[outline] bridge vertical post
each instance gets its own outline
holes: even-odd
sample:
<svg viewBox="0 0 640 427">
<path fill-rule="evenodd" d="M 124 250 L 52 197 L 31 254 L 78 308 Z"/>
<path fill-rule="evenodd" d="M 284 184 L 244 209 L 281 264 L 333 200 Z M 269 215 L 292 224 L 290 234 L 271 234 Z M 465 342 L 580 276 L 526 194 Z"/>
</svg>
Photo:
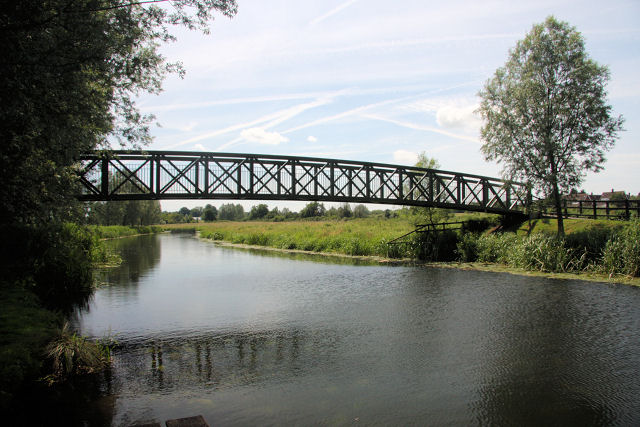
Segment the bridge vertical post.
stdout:
<svg viewBox="0 0 640 427">
<path fill-rule="evenodd" d="M 101 159 L 101 193 L 103 197 L 107 197 L 109 193 L 109 177 L 108 164 L 109 160 L 106 156 Z"/>
<path fill-rule="evenodd" d="M 200 179 L 199 181 L 200 174 L 199 172 L 200 168 L 200 161 L 196 161 L 195 166 L 195 186 L 194 190 L 196 195 L 202 192 L 200 189 Z"/>
<path fill-rule="evenodd" d="M 461 175 L 457 175 L 456 178 L 456 198 L 455 203 L 459 205 L 460 205 L 462 200 L 461 197 L 462 193 L 461 189 L 463 177 Z"/>
<path fill-rule="evenodd" d="M 202 161 L 203 162 L 204 172 L 205 173 L 204 180 L 204 194 L 207 195 L 209 194 L 209 159 L 208 155 L 205 155 Z"/>
<path fill-rule="evenodd" d="M 350 199 L 352 196 L 352 191 L 353 179 L 352 174 L 353 176 L 353 170 L 350 168 L 348 168 L 348 174 L 347 172 L 348 177 L 348 181 L 347 185 L 348 191 L 347 190 L 348 196 Z"/>
<path fill-rule="evenodd" d="M 437 175 L 433 172 L 429 172 L 428 189 L 428 197 L 429 201 L 433 203 L 437 202 L 439 195 L 439 181 L 435 179 Z M 434 185 L 435 183 L 435 187 L 434 189 Z"/>
<path fill-rule="evenodd" d="M 236 173 L 236 181 L 237 193 L 238 197 L 240 197 L 242 188 L 242 183 L 241 185 L 242 177 L 242 169 L 243 161 L 241 160 L 236 160 L 236 161 L 238 165 Z"/>
<path fill-rule="evenodd" d="M 276 162 L 277 174 L 276 178 L 277 188 L 276 192 L 279 197 L 282 193 L 282 169 L 284 168 L 278 168 L 277 164 Z"/>
<path fill-rule="evenodd" d="M 335 196 L 335 163 L 331 162 L 330 164 L 329 162 L 330 172 L 330 196 L 333 197 Z"/>
<path fill-rule="evenodd" d="M 481 180 L 482 184 L 482 204 L 484 208 L 488 208 L 488 198 L 489 192 L 488 187 L 489 183 L 488 183 L 487 179 L 484 178 Z"/>
<path fill-rule="evenodd" d="M 403 177 L 402 170 L 400 169 L 396 169 L 396 170 L 398 177 L 398 199 L 401 200 L 404 198 L 403 183 Z"/>
<path fill-rule="evenodd" d="M 318 188 L 319 172 L 319 168 L 317 164 L 315 165 L 313 165 L 313 172 L 314 170 L 313 179 L 314 183 L 313 188 L 314 188 L 313 192 L 315 197 L 319 196 L 318 195 Z"/>
<path fill-rule="evenodd" d="M 154 155 L 153 161 L 155 162 L 155 192 L 157 197 L 160 197 L 161 187 L 160 179 L 161 173 L 161 167 L 160 162 L 161 160 L 159 155 Z"/>
<path fill-rule="evenodd" d="M 366 190 L 365 188 L 366 198 L 369 199 L 370 199 L 371 193 L 371 189 L 370 170 L 368 166 L 367 166 L 365 170 Z"/>
<path fill-rule="evenodd" d="M 511 185 L 509 184 L 507 184 L 506 189 L 506 205 L 507 209 L 511 209 Z"/>
<path fill-rule="evenodd" d="M 252 195 L 254 194 L 254 159 L 250 157 L 249 164 L 249 194 Z"/>
<path fill-rule="evenodd" d="M 151 156 L 148 160 L 150 166 L 149 171 L 149 187 L 151 191 L 152 195 L 153 194 L 154 184 L 154 166 L 153 157 Z"/>
<path fill-rule="evenodd" d="M 296 166 L 295 164 L 296 160 L 291 160 L 291 166 L 292 184 L 291 192 L 292 196 L 295 196 L 296 194 L 297 179 L 296 174 Z"/>
</svg>

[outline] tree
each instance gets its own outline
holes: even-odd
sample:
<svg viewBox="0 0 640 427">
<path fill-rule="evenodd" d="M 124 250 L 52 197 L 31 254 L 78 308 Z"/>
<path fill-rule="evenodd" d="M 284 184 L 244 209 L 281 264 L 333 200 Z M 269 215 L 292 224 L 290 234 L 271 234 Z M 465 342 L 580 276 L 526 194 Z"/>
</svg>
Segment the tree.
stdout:
<svg viewBox="0 0 640 427">
<path fill-rule="evenodd" d="M 268 206 L 265 204 L 260 204 L 252 207 L 249 214 L 249 219 L 255 220 L 256 219 L 261 219 L 265 217 L 269 212 Z"/>
<path fill-rule="evenodd" d="M 203 217 L 204 221 L 215 221 L 218 213 L 216 208 L 210 204 L 207 204 L 204 209 L 203 212 Z"/>
<path fill-rule="evenodd" d="M 187 207 L 183 207 L 179 209 L 178 213 L 181 215 L 186 216 L 190 216 L 191 212 L 191 210 Z"/>
<path fill-rule="evenodd" d="M 74 166 L 77 157 L 84 152 L 109 147 L 113 143 L 129 148 L 139 147 L 150 141 L 149 125 L 154 117 L 140 114 L 133 99 L 142 92 L 158 93 L 166 73 L 176 72 L 183 75 L 180 64 L 168 63 L 159 52 L 160 44 L 174 40 L 169 29 L 176 24 L 208 32 L 208 25 L 216 11 L 231 17 L 236 13 L 236 0 L 149 0 L 140 2 L 127 0 L 4 0 L 0 4 L 0 108 L 0 162 L 3 166 L 0 170 L 0 222 L 47 223 L 53 219 L 64 219 L 73 206 L 76 177 Z"/>
<path fill-rule="evenodd" d="M 606 84 L 610 77 L 607 67 L 599 65 L 586 54 L 582 35 L 567 23 L 549 16 L 544 23 L 536 25 L 511 51 L 506 65 L 498 69 L 480 92 L 481 103 L 478 110 L 484 121 L 481 133 L 484 143 L 481 149 L 486 160 L 496 160 L 503 165 L 503 173 L 507 179 L 525 181 L 538 193 L 553 200 L 558 220 L 558 234 L 564 234 L 561 206 L 561 194 L 580 185 L 587 171 L 600 171 L 605 160 L 604 153 L 613 146 L 618 131 L 622 130 L 623 116 L 612 117 L 611 108 L 606 102 Z"/>
<path fill-rule="evenodd" d="M 222 204 L 218 212 L 218 218 L 221 220 L 242 220 L 244 217 L 244 209 L 240 203 L 235 205 L 230 203 L 228 204 Z"/>
<path fill-rule="evenodd" d="M 319 217 L 324 216 L 326 211 L 325 206 L 321 203 L 313 201 L 307 204 L 299 213 L 300 217 L 304 218 Z"/>
<path fill-rule="evenodd" d="M 430 207 L 411 207 L 410 211 L 414 216 L 414 222 L 417 224 L 423 224 L 426 222 L 433 225 L 439 223 L 444 222 L 450 217 L 449 212 L 445 209 Z M 423 151 L 418 156 L 415 166 L 417 167 L 429 169 L 437 169 L 441 167 L 437 159 L 430 157 Z"/>
<path fill-rule="evenodd" d="M 370 213 L 368 209 L 365 205 L 359 204 L 353 210 L 353 216 L 356 218 L 364 218 L 369 217 Z"/>
<path fill-rule="evenodd" d="M 202 216 L 203 212 L 203 208 L 201 207 L 195 207 L 190 210 L 190 215 L 195 218 L 199 218 Z"/>
</svg>

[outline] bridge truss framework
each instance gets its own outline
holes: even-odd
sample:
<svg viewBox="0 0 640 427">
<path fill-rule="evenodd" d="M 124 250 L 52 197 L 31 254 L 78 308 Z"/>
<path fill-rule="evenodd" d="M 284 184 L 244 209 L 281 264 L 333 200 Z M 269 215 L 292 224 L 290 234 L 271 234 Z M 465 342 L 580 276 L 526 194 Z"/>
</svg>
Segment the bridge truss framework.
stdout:
<svg viewBox="0 0 640 427">
<path fill-rule="evenodd" d="M 531 194 L 524 184 L 483 176 L 439 170 L 387 164 L 303 157 L 248 154 L 165 151 L 107 151 L 80 156 L 78 173 L 81 187 L 78 199 L 88 201 L 188 199 L 230 199 L 323 201 L 423 206 L 504 214 L 525 213 L 531 201 Z"/>
</svg>

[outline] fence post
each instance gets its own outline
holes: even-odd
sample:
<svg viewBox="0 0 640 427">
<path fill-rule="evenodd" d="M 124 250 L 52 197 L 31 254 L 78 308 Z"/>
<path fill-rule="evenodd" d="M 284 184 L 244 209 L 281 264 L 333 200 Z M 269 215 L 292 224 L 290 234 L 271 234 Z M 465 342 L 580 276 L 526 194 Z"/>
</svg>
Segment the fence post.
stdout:
<svg viewBox="0 0 640 427">
<path fill-rule="evenodd" d="M 597 219 L 597 201 L 594 200 L 593 203 L 593 219 Z"/>
<path fill-rule="evenodd" d="M 627 199 L 625 199 L 625 217 L 628 221 L 630 218 L 630 207 L 629 200 Z"/>
</svg>

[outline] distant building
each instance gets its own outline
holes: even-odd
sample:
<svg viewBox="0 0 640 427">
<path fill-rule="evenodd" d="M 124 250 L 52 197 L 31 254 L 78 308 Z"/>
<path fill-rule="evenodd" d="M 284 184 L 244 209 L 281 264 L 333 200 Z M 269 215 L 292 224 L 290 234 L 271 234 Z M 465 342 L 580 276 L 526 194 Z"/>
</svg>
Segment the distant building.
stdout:
<svg viewBox="0 0 640 427">
<path fill-rule="evenodd" d="M 614 189 L 613 189 L 609 192 L 603 192 L 602 194 L 601 201 L 622 200 L 628 199 L 628 197 L 625 191 L 614 191 Z"/>
</svg>

